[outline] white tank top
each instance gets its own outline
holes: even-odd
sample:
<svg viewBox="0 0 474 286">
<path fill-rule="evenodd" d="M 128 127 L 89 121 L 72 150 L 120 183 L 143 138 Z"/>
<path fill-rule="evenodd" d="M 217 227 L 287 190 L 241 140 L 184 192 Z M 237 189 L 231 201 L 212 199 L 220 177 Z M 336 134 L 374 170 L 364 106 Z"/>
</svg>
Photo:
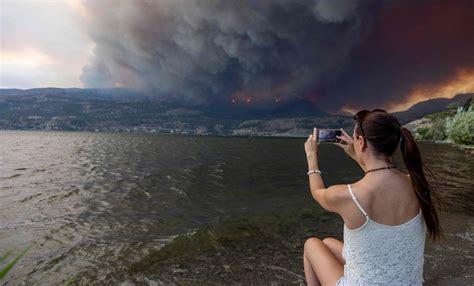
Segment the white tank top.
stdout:
<svg viewBox="0 0 474 286">
<path fill-rule="evenodd" d="M 346 262 L 344 269 L 344 280 L 350 285 L 422 285 L 423 277 L 424 251 L 426 234 L 426 226 L 424 222 L 421 210 L 416 216 L 407 222 L 395 226 L 391 226 L 380 224 L 370 219 L 366 212 L 359 203 L 352 192 L 350 185 L 347 186 L 354 202 L 367 219 L 363 226 L 351 231 L 344 223 L 344 244 L 342 254 Z"/>
</svg>

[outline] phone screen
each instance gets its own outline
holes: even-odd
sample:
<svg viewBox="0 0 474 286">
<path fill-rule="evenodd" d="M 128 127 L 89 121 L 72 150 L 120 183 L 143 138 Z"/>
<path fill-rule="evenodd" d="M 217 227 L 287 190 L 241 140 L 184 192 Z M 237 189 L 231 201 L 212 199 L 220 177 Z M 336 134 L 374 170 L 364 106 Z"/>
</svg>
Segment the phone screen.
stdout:
<svg viewBox="0 0 474 286">
<path fill-rule="evenodd" d="M 337 136 L 341 136 L 341 130 L 337 129 L 318 129 L 318 141 L 321 142 L 340 142 L 340 139 L 337 138 Z"/>
</svg>

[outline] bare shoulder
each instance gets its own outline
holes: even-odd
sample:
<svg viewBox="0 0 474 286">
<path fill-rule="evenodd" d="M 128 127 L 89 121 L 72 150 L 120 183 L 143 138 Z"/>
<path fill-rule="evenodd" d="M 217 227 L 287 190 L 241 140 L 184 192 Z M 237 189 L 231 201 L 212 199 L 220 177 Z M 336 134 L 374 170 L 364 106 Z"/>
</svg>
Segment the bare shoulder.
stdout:
<svg viewBox="0 0 474 286">
<path fill-rule="evenodd" d="M 327 189 L 325 196 L 327 203 L 332 206 L 333 211 L 338 212 L 338 210 L 342 209 L 347 203 L 347 202 L 351 201 L 351 197 L 348 190 L 348 186 L 346 185 L 333 185 Z"/>
</svg>

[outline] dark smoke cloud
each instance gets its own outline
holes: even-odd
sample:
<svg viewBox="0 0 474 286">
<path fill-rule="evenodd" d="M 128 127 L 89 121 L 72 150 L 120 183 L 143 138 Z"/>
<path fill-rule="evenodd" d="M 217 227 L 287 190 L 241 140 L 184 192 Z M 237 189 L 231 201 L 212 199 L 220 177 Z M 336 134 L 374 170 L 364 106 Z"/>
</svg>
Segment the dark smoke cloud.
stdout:
<svg viewBox="0 0 474 286">
<path fill-rule="evenodd" d="M 157 1 L 92 1 L 83 3 L 91 15 L 90 34 L 96 44 L 93 61 L 84 70 L 82 79 L 86 87 L 106 87 L 118 85 L 143 89 L 163 97 L 173 97 L 190 104 L 230 103 L 233 98 L 237 100 L 251 96 L 253 101 L 261 104 L 302 96 L 317 85 L 327 73 L 333 73 L 346 62 L 351 51 L 366 32 L 370 6 L 353 0 L 281 1 L 217 1 L 161 0 Z"/>
<path fill-rule="evenodd" d="M 450 84 L 460 73 L 474 74 L 474 1 L 468 0 L 455 1 L 451 0 L 431 0 L 429 1 L 395 1 L 387 3 L 378 10 L 371 33 L 363 44 L 354 49 L 344 71 L 336 81 L 326 85 L 320 93 L 331 97 L 330 101 L 318 98 L 329 105 L 354 107 L 373 108 L 399 102 L 410 101 L 409 94 L 418 87 L 441 86 Z"/>
<path fill-rule="evenodd" d="M 464 36 L 473 37 L 472 1 L 367 1 L 345 0 L 281 0 L 213 1 L 209 0 L 99 1 L 84 1 L 84 5 L 90 15 L 89 32 L 96 45 L 92 62 L 83 69 L 82 80 L 86 87 L 123 86 L 140 89 L 163 98 L 172 98 L 186 104 L 201 106 L 217 106 L 232 105 L 232 100 L 263 106 L 280 102 L 288 102 L 296 98 L 302 98 L 320 107 L 335 110 L 344 105 L 359 106 L 402 100 L 400 95 L 416 83 L 445 80 L 472 55 L 461 45 L 473 44 L 472 38 L 459 42 Z M 455 55 L 449 53 L 456 49 L 460 52 Z M 451 43 L 444 43 L 443 38 L 448 38 Z"/>
</svg>

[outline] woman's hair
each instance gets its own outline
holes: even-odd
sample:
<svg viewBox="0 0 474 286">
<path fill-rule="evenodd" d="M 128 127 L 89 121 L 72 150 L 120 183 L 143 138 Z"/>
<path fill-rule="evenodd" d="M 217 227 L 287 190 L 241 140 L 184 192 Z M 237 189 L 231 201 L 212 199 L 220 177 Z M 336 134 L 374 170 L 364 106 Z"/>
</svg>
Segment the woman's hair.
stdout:
<svg viewBox="0 0 474 286">
<path fill-rule="evenodd" d="M 399 143 L 402 156 L 411 178 L 412 184 L 420 204 L 424 219 L 431 239 L 435 240 L 441 237 L 438 215 L 433 201 L 434 197 L 439 204 L 439 199 L 436 193 L 432 189 L 425 176 L 424 168 L 418 147 L 410 131 L 401 125 L 396 117 L 380 110 L 372 112 L 366 112 L 365 116 L 357 118 L 357 123 L 355 131 L 357 136 L 361 135 L 369 142 L 376 154 L 382 155 L 389 157 L 393 155 L 397 148 Z"/>
</svg>

